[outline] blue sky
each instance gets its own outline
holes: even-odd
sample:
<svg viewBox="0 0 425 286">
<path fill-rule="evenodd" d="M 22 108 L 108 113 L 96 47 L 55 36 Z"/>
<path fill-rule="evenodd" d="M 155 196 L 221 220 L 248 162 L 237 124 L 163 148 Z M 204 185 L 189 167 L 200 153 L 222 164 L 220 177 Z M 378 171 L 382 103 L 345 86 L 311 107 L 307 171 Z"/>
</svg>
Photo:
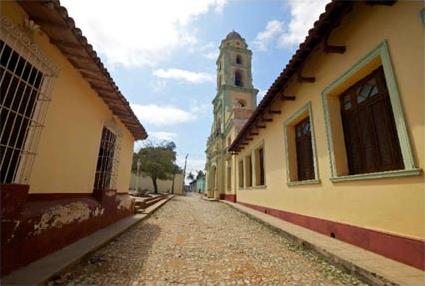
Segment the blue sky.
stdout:
<svg viewBox="0 0 425 286">
<path fill-rule="evenodd" d="M 258 101 L 284 67 L 317 18 L 324 9 L 327 0 L 292 0 L 286 1 L 270 0 L 264 1 L 248 0 L 244 1 L 214 0 L 165 0 L 145 1 L 123 0 L 119 1 L 97 0 L 61 0 L 62 3 L 98 53 L 125 97 L 129 100 L 133 109 L 148 132 L 150 141 L 158 142 L 164 139 L 173 140 L 177 146 L 178 164 L 183 165 L 184 156 L 188 153 L 188 172 L 204 168 L 206 141 L 209 134 L 212 121 L 212 100 L 216 94 L 215 61 L 218 55 L 218 47 L 222 39 L 232 30 L 239 32 L 246 40 L 249 47 L 253 52 L 253 61 L 252 66 L 254 85 L 260 91 Z M 137 142 L 135 149 L 139 147 L 142 142 Z"/>
</svg>

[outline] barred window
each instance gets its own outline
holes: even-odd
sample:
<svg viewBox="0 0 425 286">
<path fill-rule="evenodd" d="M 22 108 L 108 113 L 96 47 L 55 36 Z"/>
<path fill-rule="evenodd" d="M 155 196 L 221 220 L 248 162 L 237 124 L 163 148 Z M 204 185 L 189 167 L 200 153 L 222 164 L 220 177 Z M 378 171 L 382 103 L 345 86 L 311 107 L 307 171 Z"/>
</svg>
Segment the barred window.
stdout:
<svg viewBox="0 0 425 286">
<path fill-rule="evenodd" d="M 44 56 L 40 54 L 37 48 L 23 33 L 6 18 L 1 18 L 0 58 L 0 123 L 0 183 L 28 183 L 30 172 L 36 152 L 38 143 L 47 109 L 47 104 L 50 100 L 49 93 L 52 80 L 55 75 L 54 69 L 49 64 Z"/>
<path fill-rule="evenodd" d="M 110 130 L 108 128 L 104 127 L 102 131 L 102 135 L 101 140 L 97 162 L 94 189 L 100 190 L 115 189 L 118 160 L 116 159 L 119 158 L 119 145 L 118 141 L 119 137 Z"/>
</svg>

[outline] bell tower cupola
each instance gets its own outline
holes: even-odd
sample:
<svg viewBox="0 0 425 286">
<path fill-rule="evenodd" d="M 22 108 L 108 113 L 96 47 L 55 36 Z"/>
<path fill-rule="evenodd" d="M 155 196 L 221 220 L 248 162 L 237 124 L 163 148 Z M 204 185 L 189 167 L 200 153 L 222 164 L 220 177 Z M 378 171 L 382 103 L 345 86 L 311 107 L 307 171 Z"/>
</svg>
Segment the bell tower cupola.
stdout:
<svg viewBox="0 0 425 286">
<path fill-rule="evenodd" d="M 232 31 L 222 40 L 219 49 L 219 55 L 216 62 L 217 66 L 217 95 L 214 101 L 215 110 L 220 110 L 226 122 L 235 108 L 239 110 L 244 109 L 246 116 L 256 108 L 256 97 L 258 90 L 253 87 L 251 70 L 252 52 L 248 47 L 244 38 L 236 31 Z"/>
<path fill-rule="evenodd" d="M 228 85 L 241 88 L 253 88 L 252 82 L 251 63 L 252 52 L 249 50 L 245 40 L 239 33 L 232 30 L 221 43 L 219 56 L 217 60 L 217 87 L 218 91 L 223 85 Z"/>
</svg>

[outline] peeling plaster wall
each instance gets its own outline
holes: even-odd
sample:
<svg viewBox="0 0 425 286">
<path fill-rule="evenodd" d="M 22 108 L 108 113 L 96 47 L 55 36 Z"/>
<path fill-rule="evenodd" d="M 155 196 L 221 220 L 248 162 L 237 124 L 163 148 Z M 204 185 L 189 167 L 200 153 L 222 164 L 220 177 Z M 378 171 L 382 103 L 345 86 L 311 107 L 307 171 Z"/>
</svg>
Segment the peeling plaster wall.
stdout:
<svg viewBox="0 0 425 286">
<path fill-rule="evenodd" d="M 88 204 L 78 201 L 79 202 L 74 202 L 64 205 L 60 205 L 49 208 L 41 217 L 39 221 L 34 224 L 34 230 L 29 234 L 36 235 L 41 233 L 41 232 L 51 228 L 60 228 L 67 224 L 75 222 L 81 222 L 100 215 L 104 214 L 104 208 L 98 207 L 94 209 L 90 209 Z"/>
<path fill-rule="evenodd" d="M 2 204 L 1 229 L 1 274 L 3 275 L 61 248 L 133 213 L 134 204 L 127 194 L 116 196 L 116 192 L 121 193 L 128 193 L 134 138 L 121 121 L 116 120 L 108 107 L 88 83 L 44 33 L 40 32 L 33 35 L 33 41 L 48 58 L 53 61 L 60 71 L 52 86 L 52 100 L 49 105 L 43 130 L 39 142 L 36 156 L 28 185 L 17 185 L 1 191 Z M 115 122 L 116 131 L 120 134 L 120 149 L 118 161 L 116 190 L 109 191 L 94 198 L 93 186 L 102 128 L 109 122 Z M 22 24 L 27 15 L 16 1 L 0 1 L 0 12 L 18 25 Z"/>
<path fill-rule="evenodd" d="M 99 201 L 93 198 L 87 197 L 68 199 L 56 199 L 50 200 L 30 201 L 25 204 L 24 208 L 17 216 L 9 218 L 2 218 L 1 225 L 1 246 L 2 250 L 1 255 L 2 266 L 1 273 L 3 275 L 59 249 L 67 245 L 123 218 L 134 213 L 134 199 L 125 194 L 116 196 L 114 192 L 111 192 L 105 201 Z"/>
<path fill-rule="evenodd" d="M 135 201 L 134 199 L 127 195 L 120 195 L 116 197 L 116 199 L 118 202 L 118 209 L 121 210 L 128 210 L 133 209 Z"/>
</svg>

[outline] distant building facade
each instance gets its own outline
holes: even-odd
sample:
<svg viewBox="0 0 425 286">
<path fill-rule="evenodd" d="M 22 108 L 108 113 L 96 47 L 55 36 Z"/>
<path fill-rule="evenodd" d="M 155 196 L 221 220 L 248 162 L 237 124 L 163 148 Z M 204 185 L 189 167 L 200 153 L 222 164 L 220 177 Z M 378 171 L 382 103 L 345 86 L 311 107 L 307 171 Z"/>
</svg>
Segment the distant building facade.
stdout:
<svg viewBox="0 0 425 286">
<path fill-rule="evenodd" d="M 1 145 L 0 157 L 1 221 L 1 271 L 3 275 L 61 248 L 97 230 L 133 213 L 133 201 L 128 195 L 134 141 L 146 138 L 147 134 L 92 48 L 58 1 L 1 1 L 0 6 L 1 15 L 0 52 L 0 75 L 1 101 L 0 105 L 1 127 L 0 137 Z"/>
<path fill-rule="evenodd" d="M 238 133 L 247 119 L 256 107 L 256 97 L 258 90 L 253 87 L 252 82 L 251 63 L 252 53 L 249 49 L 245 41 L 237 32 L 233 31 L 227 35 L 220 45 L 220 53 L 216 62 L 217 66 L 217 93 L 213 101 L 214 120 L 211 129 L 211 133 L 208 139 L 206 151 L 207 158 L 206 167 L 206 186 L 208 197 L 220 198 L 231 197 L 235 197 L 234 187 L 235 181 L 232 173 L 236 171 L 234 158 L 227 149 Z"/>
<path fill-rule="evenodd" d="M 425 229 L 424 206 L 424 102 L 424 46 L 425 10 L 422 2 L 400 1 L 332 1 L 310 31 L 307 37 L 269 89 L 264 98 L 228 148 L 224 148 L 223 141 L 210 139 L 209 168 L 209 189 L 212 193 L 226 185 L 222 180 L 226 180 L 225 163 L 219 163 L 213 158 L 223 158 L 223 162 L 234 152 L 236 169 L 232 172 L 232 192 L 237 195 L 237 202 L 241 204 L 418 268 L 424 269 L 424 245 Z M 211 183 L 213 165 L 218 169 L 217 187 Z"/>
<path fill-rule="evenodd" d="M 199 176 L 189 184 L 189 188 L 190 192 L 203 193 L 205 193 L 205 175 L 201 176 Z"/>
<path fill-rule="evenodd" d="M 201 193 L 205 193 L 205 176 L 206 175 L 202 176 L 196 179 L 197 186 L 196 187 L 196 192 Z"/>
</svg>

